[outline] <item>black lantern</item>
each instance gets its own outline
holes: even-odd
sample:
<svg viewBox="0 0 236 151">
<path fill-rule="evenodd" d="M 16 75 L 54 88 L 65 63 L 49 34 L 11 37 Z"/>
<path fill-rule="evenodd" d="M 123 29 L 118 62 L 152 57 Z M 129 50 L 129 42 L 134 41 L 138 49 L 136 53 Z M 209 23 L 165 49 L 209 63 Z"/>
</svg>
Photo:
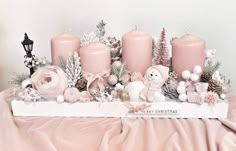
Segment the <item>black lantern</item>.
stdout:
<svg viewBox="0 0 236 151">
<path fill-rule="evenodd" d="M 34 72 L 35 63 L 36 63 L 35 55 L 32 55 L 33 45 L 34 42 L 31 40 L 29 38 L 27 34 L 28 33 L 25 33 L 24 40 L 21 42 L 23 46 L 26 53 L 25 57 L 24 55 L 25 60 L 24 63 L 26 67 L 30 69 L 30 74 L 31 76 Z"/>
<path fill-rule="evenodd" d="M 22 44 L 26 52 L 26 54 L 30 53 L 33 49 L 33 44 L 34 42 L 28 38 L 28 36 L 26 32 L 25 35 L 23 42 L 22 40 Z"/>
</svg>

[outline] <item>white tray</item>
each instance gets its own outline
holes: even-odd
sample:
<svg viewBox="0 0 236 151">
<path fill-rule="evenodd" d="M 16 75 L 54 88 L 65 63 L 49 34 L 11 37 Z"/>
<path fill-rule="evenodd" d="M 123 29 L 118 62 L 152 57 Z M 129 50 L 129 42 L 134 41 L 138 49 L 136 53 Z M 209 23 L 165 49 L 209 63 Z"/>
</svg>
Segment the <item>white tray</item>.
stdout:
<svg viewBox="0 0 236 151">
<path fill-rule="evenodd" d="M 199 105 L 186 102 L 167 101 L 165 102 L 156 103 L 134 102 L 125 103 L 123 102 L 98 102 L 78 103 L 80 102 L 74 103 L 65 103 L 67 102 L 59 103 L 52 101 L 25 102 L 17 100 L 13 100 L 12 103 L 13 116 L 46 116 L 53 117 L 57 116 L 62 117 L 150 117 L 173 118 L 226 118 L 228 110 L 228 103 L 224 102 L 218 103 L 214 105 L 209 105 L 206 103 Z M 132 107 L 142 106 L 144 105 L 148 106 L 146 108 L 137 112 L 130 112 Z"/>
</svg>

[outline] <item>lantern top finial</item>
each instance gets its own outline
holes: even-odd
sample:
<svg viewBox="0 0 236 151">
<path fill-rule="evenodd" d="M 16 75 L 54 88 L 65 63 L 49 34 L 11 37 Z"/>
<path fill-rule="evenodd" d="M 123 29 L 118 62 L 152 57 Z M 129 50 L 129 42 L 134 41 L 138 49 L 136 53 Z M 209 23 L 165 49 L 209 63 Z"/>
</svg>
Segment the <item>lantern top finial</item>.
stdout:
<svg viewBox="0 0 236 151">
<path fill-rule="evenodd" d="M 32 40 L 30 40 L 27 34 L 28 33 L 23 34 L 25 35 L 24 38 L 24 40 L 22 42 L 23 45 L 30 45 L 34 43 Z"/>
</svg>

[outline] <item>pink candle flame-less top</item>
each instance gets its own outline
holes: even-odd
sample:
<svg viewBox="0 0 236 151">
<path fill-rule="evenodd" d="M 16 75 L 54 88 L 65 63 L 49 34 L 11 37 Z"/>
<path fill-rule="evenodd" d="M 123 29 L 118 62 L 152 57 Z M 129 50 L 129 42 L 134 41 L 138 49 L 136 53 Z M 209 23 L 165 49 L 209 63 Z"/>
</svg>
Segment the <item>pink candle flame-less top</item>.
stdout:
<svg viewBox="0 0 236 151">
<path fill-rule="evenodd" d="M 59 58 L 60 56 L 65 62 L 69 55 L 73 55 L 74 51 L 75 52 L 79 53 L 80 45 L 80 39 L 77 37 L 67 33 L 62 33 L 57 36 L 52 38 L 51 41 L 51 52 L 52 64 L 55 65 L 60 65 Z"/>
<path fill-rule="evenodd" d="M 152 64 L 152 37 L 144 32 L 140 30 L 135 29 L 123 35 L 122 40 L 122 55 L 123 61 L 127 66 L 128 70 L 132 73 L 135 72 L 139 72 L 143 74 L 143 76 L 145 72 Z"/>
<path fill-rule="evenodd" d="M 99 74 L 105 72 L 110 69 L 111 65 L 110 47 L 109 49 L 109 47 L 101 43 L 95 42 L 97 43 L 91 43 L 82 47 L 81 47 L 80 51 L 81 65 L 83 71 L 94 74 Z"/>
<path fill-rule="evenodd" d="M 178 80 L 182 80 L 183 79 L 181 76 L 183 71 L 186 70 L 192 71 L 194 67 L 194 66 L 199 65 L 204 69 L 205 55 L 205 44 L 204 40 L 203 40 L 198 37 L 188 34 L 185 35 L 177 39 L 172 42 L 172 63 L 173 69 L 178 75 Z"/>
</svg>

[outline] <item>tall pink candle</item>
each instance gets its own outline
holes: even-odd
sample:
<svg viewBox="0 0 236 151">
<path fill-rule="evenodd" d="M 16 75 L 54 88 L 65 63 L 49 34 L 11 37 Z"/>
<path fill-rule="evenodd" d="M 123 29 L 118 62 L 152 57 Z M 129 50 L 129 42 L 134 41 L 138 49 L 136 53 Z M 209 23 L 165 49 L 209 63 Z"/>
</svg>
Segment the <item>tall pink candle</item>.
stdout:
<svg viewBox="0 0 236 151">
<path fill-rule="evenodd" d="M 65 62 L 69 55 L 73 55 L 74 52 L 78 52 L 79 54 L 80 44 L 80 39 L 77 37 L 67 33 L 63 33 L 57 36 L 52 38 L 51 41 L 51 52 L 52 64 L 55 65 L 60 65 L 59 61 L 59 57 L 61 57 Z"/>
<path fill-rule="evenodd" d="M 122 36 L 122 55 L 123 61 L 127 66 L 128 70 L 131 72 L 139 72 L 143 74 L 143 76 L 145 72 L 152 64 L 152 37 L 141 30 L 136 29 L 127 33 Z"/>
<path fill-rule="evenodd" d="M 194 67 L 194 66 L 199 65 L 203 68 L 204 68 L 205 56 L 205 42 L 201 38 L 188 34 L 186 34 L 179 38 L 174 40 L 172 43 L 172 65 L 173 69 L 178 75 L 178 80 L 182 80 L 182 78 L 181 76 L 183 71 L 186 70 L 192 71 Z"/>
<path fill-rule="evenodd" d="M 101 73 L 109 70 L 111 66 L 111 62 L 110 49 L 109 47 L 101 43 L 97 43 L 97 42 L 95 43 L 91 43 L 82 47 L 81 48 L 80 50 L 81 66 L 84 71 L 94 74 L 99 74 Z"/>
</svg>

